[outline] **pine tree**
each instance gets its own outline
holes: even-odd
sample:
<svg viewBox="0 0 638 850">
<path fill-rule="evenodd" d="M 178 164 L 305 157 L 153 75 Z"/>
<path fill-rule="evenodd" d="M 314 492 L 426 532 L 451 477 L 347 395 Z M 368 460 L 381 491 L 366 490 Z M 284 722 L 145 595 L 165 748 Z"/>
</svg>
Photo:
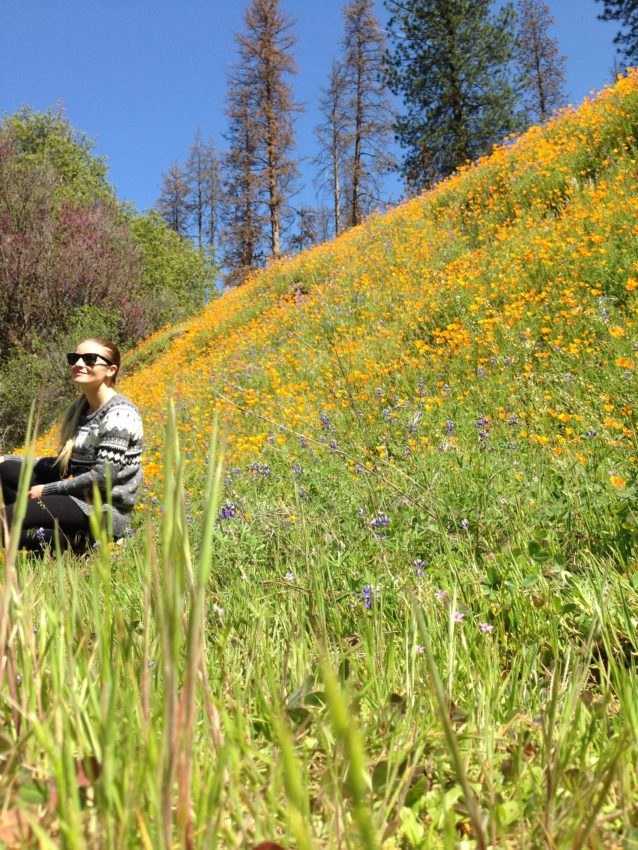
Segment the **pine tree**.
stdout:
<svg viewBox="0 0 638 850">
<path fill-rule="evenodd" d="M 346 221 L 348 225 L 357 225 L 365 214 L 381 201 L 380 180 L 394 165 L 394 158 L 388 153 L 393 117 L 387 94 L 384 74 L 385 38 L 374 12 L 374 0 L 351 0 L 343 9 L 345 28 L 342 65 L 345 76 L 346 115 L 350 118 L 347 130 L 346 186 L 347 190 Z"/>
<path fill-rule="evenodd" d="M 320 240 L 322 232 L 322 208 L 304 205 L 295 211 L 296 219 L 296 232 L 293 232 L 289 240 L 290 248 L 297 251 L 302 251 L 311 247 L 316 244 Z"/>
<path fill-rule="evenodd" d="M 187 237 L 191 211 L 190 202 L 190 190 L 186 176 L 178 163 L 174 163 L 162 177 L 162 185 L 160 196 L 156 202 L 155 207 L 168 226 L 182 237 Z"/>
<path fill-rule="evenodd" d="M 395 49 L 387 54 L 387 79 L 391 90 L 403 98 L 405 112 L 395 121 L 395 131 L 402 147 L 406 149 L 401 171 L 412 189 L 421 189 L 453 171 L 456 167 L 489 151 L 494 142 L 521 128 L 521 116 L 517 114 L 515 106 L 516 97 L 511 78 L 511 67 L 514 51 L 513 8 L 508 4 L 492 15 L 490 0 L 385 0 L 391 15 L 388 26 Z"/>
<path fill-rule="evenodd" d="M 323 120 L 315 129 L 320 148 L 314 163 L 320 167 L 315 183 L 320 188 L 328 188 L 332 201 L 332 211 L 334 234 L 338 235 L 342 229 L 342 212 L 344 171 L 349 129 L 349 117 L 346 105 L 346 77 L 343 67 L 338 61 L 333 61 L 329 82 L 326 88 L 322 89 L 319 107 Z"/>
<path fill-rule="evenodd" d="M 618 52 L 628 65 L 635 65 L 638 61 L 638 0 L 596 0 L 604 5 L 603 13 L 598 17 L 602 20 L 620 22 L 621 28 L 614 40 L 618 47 Z"/>
<path fill-rule="evenodd" d="M 293 102 L 292 89 L 286 78 L 297 71 L 291 51 L 296 39 L 291 32 L 293 22 L 280 11 L 279 0 L 253 0 L 244 15 L 246 32 L 237 36 L 239 51 L 239 70 L 244 82 L 251 90 L 251 105 L 253 112 L 255 155 L 254 165 L 259 182 L 260 197 L 268 208 L 270 254 L 276 258 L 280 256 L 282 248 L 282 228 L 294 180 L 298 173 L 297 165 L 292 155 L 295 143 L 293 116 L 300 108 Z"/>
<path fill-rule="evenodd" d="M 543 123 L 550 113 L 565 103 L 564 83 L 565 79 L 565 57 L 560 55 L 557 40 L 551 37 L 549 32 L 554 20 L 546 3 L 541 0 L 517 0 L 518 28 L 516 52 L 524 95 L 524 105 L 531 121 L 537 120 Z"/>
<path fill-rule="evenodd" d="M 192 221 L 195 227 L 198 248 L 213 257 L 219 221 L 221 198 L 221 180 L 219 156 L 212 140 L 206 143 L 202 140 L 201 131 L 198 129 L 191 147 L 185 169 L 190 193 Z"/>
<path fill-rule="evenodd" d="M 230 286 L 241 284 L 249 273 L 263 263 L 263 246 L 266 221 L 260 210 L 261 188 L 257 167 L 258 131 L 255 119 L 254 94 L 250 81 L 238 70 L 230 77 L 226 112 L 230 127 L 226 136 L 228 147 L 222 161 L 223 191 L 222 263 L 226 270 L 226 284 Z"/>
</svg>

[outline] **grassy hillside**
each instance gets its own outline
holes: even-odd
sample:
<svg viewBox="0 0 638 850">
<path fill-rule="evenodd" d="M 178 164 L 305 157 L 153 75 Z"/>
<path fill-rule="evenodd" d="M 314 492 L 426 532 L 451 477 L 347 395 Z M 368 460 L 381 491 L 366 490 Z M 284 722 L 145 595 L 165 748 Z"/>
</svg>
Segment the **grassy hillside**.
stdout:
<svg viewBox="0 0 638 850">
<path fill-rule="evenodd" d="M 147 342 L 122 390 L 141 405 L 147 426 L 146 493 L 135 538 L 78 564 L 55 554 L 36 567 L 8 553 L 2 600 L 8 615 L 0 643 L 7 646 L 0 734 L 6 828 L 36 846 L 245 848 L 268 838 L 288 847 L 638 847 L 637 511 L 636 376 L 638 336 L 638 76 L 631 74 L 595 99 L 512 142 L 415 200 L 296 258 L 279 262 L 212 304 L 192 323 Z M 216 420 L 225 461 L 206 485 L 207 455 Z"/>
</svg>

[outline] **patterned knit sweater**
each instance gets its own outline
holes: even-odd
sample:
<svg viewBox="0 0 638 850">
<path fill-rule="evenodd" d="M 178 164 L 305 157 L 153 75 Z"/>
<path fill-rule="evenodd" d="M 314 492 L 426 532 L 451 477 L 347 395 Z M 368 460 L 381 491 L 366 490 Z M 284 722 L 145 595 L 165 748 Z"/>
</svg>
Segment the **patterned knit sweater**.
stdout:
<svg viewBox="0 0 638 850">
<path fill-rule="evenodd" d="M 140 414 L 132 402 L 120 394 L 116 394 L 93 414 L 85 414 L 80 418 L 67 473 L 69 477 L 43 485 L 43 495 L 69 495 L 87 515 L 92 510 L 91 495 L 95 483 L 104 499 L 107 491 L 107 477 L 110 482 L 112 530 L 115 537 L 121 537 L 129 527 L 131 512 L 136 502 L 142 481 L 141 460 L 143 445 L 143 428 Z M 103 511 L 109 510 L 105 504 Z"/>
</svg>

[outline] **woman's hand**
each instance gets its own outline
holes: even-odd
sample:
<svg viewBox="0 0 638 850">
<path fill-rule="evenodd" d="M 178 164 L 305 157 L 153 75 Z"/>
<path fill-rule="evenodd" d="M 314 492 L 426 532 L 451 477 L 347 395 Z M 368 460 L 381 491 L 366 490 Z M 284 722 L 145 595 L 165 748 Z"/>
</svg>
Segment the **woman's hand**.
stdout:
<svg viewBox="0 0 638 850">
<path fill-rule="evenodd" d="M 41 498 L 43 493 L 44 485 L 35 485 L 30 488 L 28 494 L 28 498 L 32 500 L 36 500 Z"/>
</svg>

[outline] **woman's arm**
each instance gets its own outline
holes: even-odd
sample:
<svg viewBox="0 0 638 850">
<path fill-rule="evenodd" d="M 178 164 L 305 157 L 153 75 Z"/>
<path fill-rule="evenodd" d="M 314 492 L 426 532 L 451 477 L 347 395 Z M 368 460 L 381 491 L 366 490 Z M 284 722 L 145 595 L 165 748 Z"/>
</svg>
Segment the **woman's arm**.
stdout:
<svg viewBox="0 0 638 850">
<path fill-rule="evenodd" d="M 89 470 L 74 477 L 52 482 L 44 485 L 42 495 L 69 495 L 80 496 L 86 493 L 90 494 L 95 484 L 103 495 L 106 490 L 107 475 L 113 483 L 120 468 L 124 463 L 127 451 L 132 441 L 141 438 L 142 430 L 141 418 L 135 408 L 129 405 L 115 405 L 106 413 L 99 429 L 95 463 Z"/>
</svg>

